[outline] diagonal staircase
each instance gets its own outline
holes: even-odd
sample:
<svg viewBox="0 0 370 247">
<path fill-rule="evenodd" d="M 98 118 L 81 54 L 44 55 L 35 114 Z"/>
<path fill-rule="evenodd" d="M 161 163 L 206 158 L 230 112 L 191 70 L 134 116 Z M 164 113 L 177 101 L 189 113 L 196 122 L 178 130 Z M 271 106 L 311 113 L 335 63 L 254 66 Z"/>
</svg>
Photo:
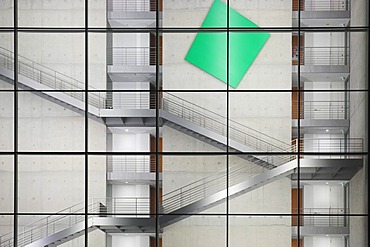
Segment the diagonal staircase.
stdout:
<svg viewBox="0 0 370 247">
<path fill-rule="evenodd" d="M 169 93 L 164 93 L 162 105 L 163 109 L 159 112 L 168 126 L 224 150 L 228 148 L 230 152 L 249 152 L 254 154 L 241 156 L 245 161 L 208 177 L 187 185 L 164 195 L 161 209 L 163 214 L 160 218 L 161 227 L 167 226 L 187 217 L 192 213 L 202 211 L 221 203 L 228 198 L 232 198 L 294 173 L 297 168 L 298 161 L 289 154 L 296 152 L 296 146 L 281 141 L 236 122 L 228 120 L 230 124 L 226 124 L 226 118 Z M 34 92 L 43 97 L 81 113 L 85 113 L 85 93 L 78 90 L 84 90 L 84 84 L 21 56 L 18 56 L 18 62 L 19 84 L 22 88 L 40 90 L 44 92 Z M 56 246 L 84 234 L 85 224 L 85 206 L 80 204 L 69 209 L 68 213 L 73 215 L 62 215 L 64 211 L 57 215 L 50 216 L 20 230 L 18 237 L 18 246 Z M 129 207 L 133 202 L 123 201 L 119 212 L 126 212 L 125 218 L 109 217 L 109 213 L 116 209 L 111 200 L 106 199 L 90 203 L 88 212 L 94 212 L 86 219 L 89 230 L 100 229 L 107 232 L 125 232 L 127 228 L 135 226 L 137 230 L 143 232 L 153 230 L 155 226 L 153 219 L 149 218 L 139 218 L 138 201 L 134 202 L 135 212 L 120 210 Z M 14 53 L 0 47 L 0 77 L 11 83 L 14 78 Z M 314 169 L 321 168 L 325 169 L 330 166 L 359 168 L 362 164 L 360 159 L 342 160 L 332 159 L 324 160 L 314 163 L 307 162 L 307 168 Z M 109 108 L 106 103 L 105 96 L 97 93 L 90 93 L 88 100 L 89 105 L 88 114 L 96 118 L 100 119 L 100 109 Z M 13 246 L 12 233 L 1 237 L 0 243 L 1 247 Z M 261 156 L 266 152 L 279 152 L 287 155 Z M 306 161 L 301 160 L 301 169 Z M 60 92 L 55 92 L 51 90 L 65 90 Z M 345 159 L 352 158 L 346 155 Z"/>
<path fill-rule="evenodd" d="M 139 233 L 148 232 L 152 233 L 155 232 L 155 220 L 147 216 L 150 207 L 149 202 L 149 198 L 100 198 L 96 199 L 92 199 L 88 204 L 87 212 L 90 214 L 85 219 L 85 203 L 80 203 L 67 208 L 47 217 L 41 219 L 18 229 L 18 239 L 17 246 L 37 247 L 44 246 L 57 246 L 76 238 L 85 234 L 85 220 L 87 220 L 87 227 L 89 232 L 99 229 L 107 233 L 115 233 L 132 232 Z M 0 237 L 0 247 L 10 247 L 14 246 L 13 232 L 4 235 Z M 112 214 L 118 214 L 113 217 Z"/>
<path fill-rule="evenodd" d="M 38 92 L 32 92 L 34 93 L 64 107 L 82 114 L 85 112 L 85 100 L 86 96 L 83 91 L 85 88 L 84 83 L 31 60 L 25 57 L 18 55 L 18 84 L 19 88 L 31 90 L 38 90 Z M 15 61 L 13 52 L 4 48 L 0 47 L 0 78 L 8 82 L 13 84 L 14 76 L 14 65 Z M 99 109 L 106 108 L 106 101 L 103 93 L 97 92 L 89 92 L 88 97 L 88 114 L 95 119 L 99 118 Z M 98 89 L 90 87 L 87 89 L 93 91 Z M 52 92 L 57 90 L 59 92 Z"/>
</svg>

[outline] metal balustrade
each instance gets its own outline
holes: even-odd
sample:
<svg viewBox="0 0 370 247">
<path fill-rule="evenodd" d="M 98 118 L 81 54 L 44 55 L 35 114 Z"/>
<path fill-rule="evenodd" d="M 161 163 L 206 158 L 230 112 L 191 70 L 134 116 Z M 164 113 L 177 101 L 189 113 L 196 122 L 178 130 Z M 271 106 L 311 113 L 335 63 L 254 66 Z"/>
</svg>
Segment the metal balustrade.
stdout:
<svg viewBox="0 0 370 247">
<path fill-rule="evenodd" d="M 304 101 L 299 104 L 296 100 L 293 104 L 292 116 L 298 116 L 298 107 L 300 104 L 300 119 L 348 119 L 348 109 L 349 111 L 348 101 Z"/>
<path fill-rule="evenodd" d="M 151 167 L 155 167 L 155 159 L 149 156 L 146 156 L 142 155 L 138 156 L 134 155 L 136 156 L 108 156 L 107 168 L 107 172 L 132 172 L 136 173 L 151 172 Z"/>
<path fill-rule="evenodd" d="M 18 229 L 18 241 L 17 246 L 24 246 L 38 240 L 68 228 L 85 221 L 85 203 L 83 202 L 67 208 L 56 213 L 27 225 L 23 226 Z M 89 201 L 87 211 L 89 214 L 88 219 L 101 216 L 120 217 L 148 217 L 150 208 L 150 198 L 130 198 L 114 197 L 112 198 L 95 198 Z M 8 233 L 8 234 L 1 236 L 0 245 L 2 247 L 9 247 L 14 246 L 13 232 Z"/>
<path fill-rule="evenodd" d="M 156 63 L 156 53 L 157 47 L 107 47 L 107 57 L 110 62 L 108 65 L 114 65 L 135 66 L 154 66 Z M 160 65 L 161 64 L 162 58 L 162 50 L 160 47 L 159 54 Z"/>
<path fill-rule="evenodd" d="M 189 205 L 204 198 L 222 190 L 226 189 L 227 185 L 232 186 L 242 182 L 252 177 L 262 173 L 265 169 L 260 166 L 256 165 L 250 165 L 253 164 L 267 162 L 267 157 L 260 157 L 258 161 L 253 161 L 253 163 L 246 161 L 232 166 L 231 165 L 229 169 L 225 169 L 214 174 L 191 183 L 170 192 L 163 195 L 163 199 L 162 206 L 163 213 L 170 213 L 185 206 Z"/>
<path fill-rule="evenodd" d="M 55 90 L 61 90 L 65 94 L 70 96 L 80 101 L 85 102 L 85 84 L 68 76 L 58 72 L 57 71 L 35 62 L 31 60 L 20 55 L 18 55 L 18 74 L 26 77 Z M 4 48 L 0 47 L 0 66 L 10 70 L 14 71 L 14 53 L 11 51 Z M 106 108 L 105 97 L 105 92 L 88 92 L 88 101 L 90 105 L 99 108 Z M 88 90 L 98 90 L 92 87 L 88 87 Z"/>
<path fill-rule="evenodd" d="M 134 12 L 140 12 L 155 11 L 156 9 L 156 1 L 148 0 L 109 0 L 107 1 L 108 11 L 115 11 Z"/>
<path fill-rule="evenodd" d="M 312 1 L 301 1 L 301 10 L 304 11 L 349 11 L 351 6 L 351 4 L 350 0 L 316 0 Z M 293 1 L 293 8 L 294 10 L 298 10 L 298 1 Z"/>
<path fill-rule="evenodd" d="M 312 155 L 301 155 L 300 158 L 321 159 L 361 159 L 364 145 L 362 138 L 318 138 L 314 139 L 308 138 L 302 138 L 300 145 L 300 150 L 306 154 L 312 153 Z M 296 143 L 298 141 L 293 141 Z"/>
<path fill-rule="evenodd" d="M 149 92 L 143 92 L 139 91 L 135 92 L 131 91 L 132 92 L 113 92 L 107 96 L 106 103 L 106 107 L 110 109 L 155 109 L 157 104 L 156 105 L 157 98 L 156 100 L 156 95 Z"/>
<path fill-rule="evenodd" d="M 330 227 L 345 227 L 349 225 L 349 208 L 304 208 L 300 210 L 300 226 L 308 226 L 313 227 L 311 226 Z M 292 216 L 292 225 L 297 227 L 298 223 L 298 216 Z M 293 212 L 298 212 L 298 209 L 293 209 Z"/>
<path fill-rule="evenodd" d="M 164 93 L 163 98 L 163 110 L 189 121 L 197 125 L 213 131 L 225 137 L 228 131 L 229 138 L 247 146 L 254 148 L 256 150 L 270 152 L 274 151 L 285 152 L 291 152 L 292 148 L 291 144 L 286 143 L 258 131 L 236 122 L 216 113 L 192 103 L 179 97 L 169 93 Z M 229 121 L 229 126 L 226 125 L 227 121 Z"/>
<path fill-rule="evenodd" d="M 349 47 L 303 47 L 299 50 L 301 51 L 301 55 L 299 56 L 303 57 L 303 62 L 301 58 L 301 64 L 304 65 L 333 65 L 331 66 L 340 65 L 348 65 L 349 63 Z"/>
</svg>

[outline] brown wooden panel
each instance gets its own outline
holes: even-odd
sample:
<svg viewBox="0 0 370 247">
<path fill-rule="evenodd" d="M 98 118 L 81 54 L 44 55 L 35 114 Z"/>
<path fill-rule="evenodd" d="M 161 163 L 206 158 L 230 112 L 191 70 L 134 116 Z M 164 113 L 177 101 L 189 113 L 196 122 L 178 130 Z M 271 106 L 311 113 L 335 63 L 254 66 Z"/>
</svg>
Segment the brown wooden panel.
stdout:
<svg viewBox="0 0 370 247">
<path fill-rule="evenodd" d="M 293 35 L 292 38 L 292 63 L 293 65 L 297 65 L 298 63 L 298 56 L 300 60 L 300 64 L 303 65 L 304 63 L 304 35 L 301 35 L 300 38 L 300 43 L 299 45 L 298 35 Z M 298 47 L 300 44 L 300 52 L 298 52 Z"/>
<path fill-rule="evenodd" d="M 293 0 L 292 3 L 292 10 L 294 11 L 298 11 L 299 6 L 300 8 L 300 10 L 303 11 L 304 9 L 304 0 L 300 0 L 300 7 L 299 4 L 299 0 Z"/>
<path fill-rule="evenodd" d="M 150 171 L 152 172 L 156 172 L 156 157 L 155 155 L 151 155 L 150 158 Z M 156 137 L 151 135 L 150 138 L 150 152 L 156 152 Z M 162 172 L 163 168 L 163 159 L 162 155 L 159 155 L 158 159 L 159 165 L 158 163 L 159 171 L 160 172 Z M 161 137 L 159 137 L 159 146 L 158 150 L 159 152 L 163 152 L 163 138 Z"/>
<path fill-rule="evenodd" d="M 156 188 L 151 186 L 150 187 L 150 213 L 152 214 L 152 218 L 156 212 Z M 162 199 L 163 195 L 162 188 L 159 188 L 159 202 L 162 203 Z"/>
<path fill-rule="evenodd" d="M 157 42 L 156 35 L 152 33 L 150 35 L 150 65 L 156 65 L 156 52 Z M 159 36 L 159 65 L 162 65 L 162 54 L 163 40 L 162 36 Z"/>
<path fill-rule="evenodd" d="M 157 5 L 157 1 L 155 0 L 150 0 L 150 11 L 156 11 Z M 159 5 L 159 11 L 163 11 L 163 0 L 160 0 Z"/>
<path fill-rule="evenodd" d="M 304 107 L 303 103 L 304 99 L 303 98 L 304 96 L 303 91 L 300 91 L 299 94 L 300 95 L 299 104 L 298 103 L 298 87 L 292 87 L 293 92 L 292 93 L 292 119 L 298 119 L 298 104 L 300 108 L 300 119 L 303 119 L 304 117 Z M 303 90 L 302 86 L 301 89 L 302 90 Z"/>
<path fill-rule="evenodd" d="M 299 240 L 299 241 L 298 240 L 298 239 L 293 239 L 292 240 L 292 246 L 291 244 L 292 247 L 303 247 L 303 239 L 299 239 Z M 299 243 L 299 246 L 298 246 L 298 242 L 300 242 Z"/>
<path fill-rule="evenodd" d="M 298 214 L 298 212 L 303 213 L 303 189 L 293 188 L 292 187 L 291 197 L 292 195 L 291 204 L 292 214 Z M 298 224 L 298 217 L 296 216 L 292 216 L 292 226 L 297 226 Z M 304 217 L 300 216 L 300 226 L 303 226 L 303 218 Z M 299 199 L 298 196 L 298 190 L 299 192 Z M 299 203 L 299 208 L 298 205 L 298 201 Z"/>
<path fill-rule="evenodd" d="M 156 247 L 156 238 L 154 237 L 150 237 L 150 247 Z M 162 247 L 162 238 L 160 238 L 159 241 L 159 247 Z"/>
</svg>

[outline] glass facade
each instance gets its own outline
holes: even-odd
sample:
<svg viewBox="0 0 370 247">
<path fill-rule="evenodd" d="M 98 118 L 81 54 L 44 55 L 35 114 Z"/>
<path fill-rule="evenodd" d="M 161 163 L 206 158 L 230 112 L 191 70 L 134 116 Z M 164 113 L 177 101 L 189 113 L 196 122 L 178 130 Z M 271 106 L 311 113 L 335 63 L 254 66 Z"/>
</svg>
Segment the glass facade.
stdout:
<svg viewBox="0 0 370 247">
<path fill-rule="evenodd" d="M 108 247 L 233 246 L 351 247 L 368 246 L 368 112 L 369 2 L 364 0 L 353 1 L 321 0 L 266 1 L 212 0 L 197 1 L 129 0 L 40 0 L 30 1 L 10 0 L 0 4 L 0 246 L 104 246 Z"/>
</svg>

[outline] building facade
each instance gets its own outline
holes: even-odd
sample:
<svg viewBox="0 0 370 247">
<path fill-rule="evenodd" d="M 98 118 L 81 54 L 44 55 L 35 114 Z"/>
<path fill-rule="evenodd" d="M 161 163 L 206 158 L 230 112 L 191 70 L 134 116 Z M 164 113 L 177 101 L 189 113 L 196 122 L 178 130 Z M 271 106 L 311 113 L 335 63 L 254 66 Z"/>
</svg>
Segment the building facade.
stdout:
<svg viewBox="0 0 370 247">
<path fill-rule="evenodd" d="M 368 246 L 368 70 L 369 3 L 364 0 L 295 0 L 291 1 L 225 0 L 106 0 L 5 0 L 0 3 L 0 101 L 2 106 L 0 112 L 0 246 L 105 246 L 109 247 L 200 246 L 256 246 L 341 247 Z"/>
</svg>

